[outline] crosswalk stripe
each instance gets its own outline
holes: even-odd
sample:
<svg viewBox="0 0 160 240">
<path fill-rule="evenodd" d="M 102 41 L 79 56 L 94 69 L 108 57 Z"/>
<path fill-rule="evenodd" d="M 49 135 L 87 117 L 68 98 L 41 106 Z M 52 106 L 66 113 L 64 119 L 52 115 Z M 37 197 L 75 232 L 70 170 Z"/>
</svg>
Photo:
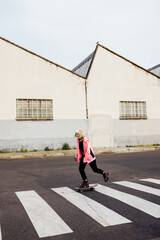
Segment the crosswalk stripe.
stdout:
<svg viewBox="0 0 160 240">
<path fill-rule="evenodd" d="M 103 194 L 107 196 L 109 196 L 125 203 L 146 213 L 156 218 L 159 218 L 160 216 L 160 206 L 156 204 L 143 199 L 129 194 L 125 193 L 122 192 L 105 186 L 98 184 L 97 188 L 96 186 L 96 191 Z"/>
<path fill-rule="evenodd" d="M 78 193 L 71 189 L 67 187 L 62 187 L 58 188 L 52 188 L 53 191 L 60 195 L 73 204 L 78 208 L 87 214 L 96 221 L 100 224 L 105 227 L 108 226 L 122 224 L 126 223 L 130 223 L 131 221 L 125 218 L 117 213 L 97 202 L 79 193 Z"/>
<path fill-rule="evenodd" d="M 127 181 L 119 181 L 117 182 L 113 182 L 116 184 L 131 188 L 137 190 L 148 193 L 155 195 L 160 196 L 160 190 L 155 188 L 150 187 L 135 183 L 134 183 Z"/>
<path fill-rule="evenodd" d="M 145 179 L 140 179 L 141 181 L 145 181 L 153 183 L 160 184 L 160 180 L 158 179 L 149 178 Z"/>
<path fill-rule="evenodd" d="M 68 226 L 59 216 L 35 191 L 24 191 L 22 192 L 16 192 L 17 197 L 18 197 L 27 213 L 37 233 L 40 238 L 45 237 L 54 236 L 73 232 Z"/>
<path fill-rule="evenodd" d="M 1 224 L 0 226 L 0 240 L 2 240 L 2 236 L 1 229 Z"/>
</svg>

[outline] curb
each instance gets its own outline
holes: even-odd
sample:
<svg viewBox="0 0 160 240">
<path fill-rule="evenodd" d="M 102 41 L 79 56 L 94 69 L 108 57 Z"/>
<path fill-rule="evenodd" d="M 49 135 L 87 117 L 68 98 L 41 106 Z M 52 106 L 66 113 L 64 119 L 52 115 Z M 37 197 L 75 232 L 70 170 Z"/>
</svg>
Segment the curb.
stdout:
<svg viewBox="0 0 160 240">
<path fill-rule="evenodd" d="M 104 151 L 106 150 L 102 151 L 97 151 L 97 154 L 102 154 L 117 153 L 124 153 L 137 152 L 152 151 L 156 151 L 160 150 L 160 147 L 130 147 L 122 148 L 116 147 L 118 148 L 114 148 L 109 150 Z M 94 151 L 95 153 L 96 155 L 96 151 Z"/>
<path fill-rule="evenodd" d="M 30 158 L 43 158 L 50 157 L 67 156 L 74 156 L 76 153 L 76 149 L 75 151 L 73 150 L 69 150 L 63 151 L 64 150 L 60 151 L 52 151 L 38 152 L 34 152 L 18 153 L 1 153 L 0 155 L 0 159 L 13 159 Z"/>
<path fill-rule="evenodd" d="M 14 159 L 31 158 L 44 158 L 49 157 L 68 156 L 75 156 L 76 152 L 76 150 L 60 150 L 62 151 L 57 151 L 35 152 L 17 153 L 0 153 L 0 159 Z M 160 146 L 154 147 L 129 147 L 105 148 L 95 148 L 94 151 L 95 154 L 103 154 L 120 153 L 139 152 L 148 151 L 155 151 L 160 150 Z"/>
</svg>

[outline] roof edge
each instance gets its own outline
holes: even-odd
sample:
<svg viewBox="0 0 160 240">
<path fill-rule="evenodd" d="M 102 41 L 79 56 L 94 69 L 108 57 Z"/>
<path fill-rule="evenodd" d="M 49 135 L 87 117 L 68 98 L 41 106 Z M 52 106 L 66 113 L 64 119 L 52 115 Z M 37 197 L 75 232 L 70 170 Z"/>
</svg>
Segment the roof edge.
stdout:
<svg viewBox="0 0 160 240">
<path fill-rule="evenodd" d="M 154 70 L 155 69 L 159 67 L 160 67 L 160 64 L 158 64 L 148 69 L 148 71 Z"/>
<path fill-rule="evenodd" d="M 90 65 L 86 76 L 86 79 L 88 79 L 88 76 L 92 67 L 92 65 L 96 55 L 98 47 L 98 44 L 97 44 L 95 49 L 94 52 Z"/>
<path fill-rule="evenodd" d="M 82 61 L 76 66 L 72 69 L 73 73 L 75 71 L 85 64 L 88 60 L 93 58 L 94 52 L 94 51 Z"/>
<path fill-rule="evenodd" d="M 56 64 L 56 63 L 41 56 L 25 48 L 20 46 L 20 45 L 14 43 L 0 36 L 0 39 L 10 44 L 14 45 L 14 46 L 19 48 L 22 49 L 22 50 L 27 52 L 37 57 L 42 59 L 43 60 L 48 62 L 58 67 L 62 68 L 62 69 L 67 71 L 75 75 L 84 79 L 86 79 L 86 77 L 84 77 L 76 73 L 75 73 L 68 69 L 58 64 Z"/>
<path fill-rule="evenodd" d="M 88 58 L 92 57 L 90 58 L 92 59 L 89 67 L 87 72 L 86 77 L 83 78 L 88 79 L 88 77 L 90 70 L 92 66 L 92 62 L 93 63 L 97 50 L 98 46 L 97 44 L 96 47 L 94 51 L 87 57 L 82 61 L 75 67 L 71 70 L 73 71 L 77 69 L 83 65 L 88 59 Z"/>
<path fill-rule="evenodd" d="M 98 43 L 98 46 L 101 47 L 115 55 L 116 55 L 121 58 L 127 61 L 137 67 L 152 75 L 160 79 L 160 76 L 158 76 L 155 74 L 142 67 L 135 63 L 120 55 L 109 49 L 102 45 Z"/>
</svg>

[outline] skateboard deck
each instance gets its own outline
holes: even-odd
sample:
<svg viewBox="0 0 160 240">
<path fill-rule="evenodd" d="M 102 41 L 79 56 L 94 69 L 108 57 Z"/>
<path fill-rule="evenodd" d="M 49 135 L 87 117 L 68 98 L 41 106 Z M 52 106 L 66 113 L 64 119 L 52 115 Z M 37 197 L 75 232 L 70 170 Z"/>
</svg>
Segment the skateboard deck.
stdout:
<svg viewBox="0 0 160 240">
<path fill-rule="evenodd" d="M 76 190 L 81 193 L 84 191 L 94 191 L 96 186 L 98 185 L 96 184 L 92 184 L 94 185 L 90 185 L 89 187 L 79 188 L 81 187 L 75 187 Z"/>
</svg>

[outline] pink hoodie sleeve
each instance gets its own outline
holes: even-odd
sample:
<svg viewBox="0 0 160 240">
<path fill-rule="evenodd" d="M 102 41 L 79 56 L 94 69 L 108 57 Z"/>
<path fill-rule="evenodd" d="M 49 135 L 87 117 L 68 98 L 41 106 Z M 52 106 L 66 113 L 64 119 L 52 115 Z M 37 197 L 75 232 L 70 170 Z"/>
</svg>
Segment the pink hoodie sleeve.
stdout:
<svg viewBox="0 0 160 240">
<path fill-rule="evenodd" d="M 78 161 L 79 163 L 82 155 L 79 148 L 79 142 L 77 138 L 77 152 L 75 157 L 76 157 Z"/>
<path fill-rule="evenodd" d="M 79 147 L 77 143 L 77 140 L 76 142 L 77 148 L 77 152 L 75 156 L 77 159 L 78 157 L 78 155 Z"/>
</svg>

